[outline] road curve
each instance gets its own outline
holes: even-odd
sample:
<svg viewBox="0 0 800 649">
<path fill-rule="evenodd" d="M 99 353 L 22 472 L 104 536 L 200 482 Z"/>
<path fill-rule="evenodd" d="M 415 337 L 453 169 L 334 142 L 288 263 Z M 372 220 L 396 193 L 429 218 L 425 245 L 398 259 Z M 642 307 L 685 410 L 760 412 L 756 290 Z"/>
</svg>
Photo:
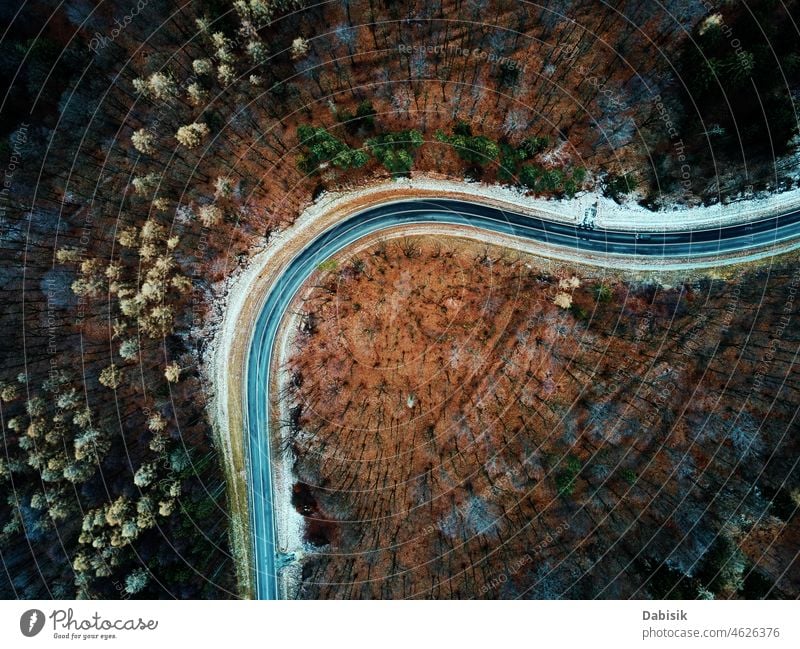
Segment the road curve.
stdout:
<svg viewBox="0 0 800 649">
<path fill-rule="evenodd" d="M 243 391 L 243 421 L 246 438 L 246 465 L 254 595 L 260 599 L 276 599 L 279 595 L 277 573 L 284 558 L 278 556 L 272 494 L 272 469 L 269 439 L 269 376 L 275 339 L 285 312 L 301 286 L 321 262 L 360 239 L 384 229 L 429 224 L 466 226 L 474 230 L 507 235 L 571 252 L 573 256 L 591 259 L 590 263 L 644 268 L 664 266 L 659 261 L 681 260 L 684 267 L 720 265 L 752 258 L 755 250 L 760 257 L 800 246 L 800 209 L 752 222 L 700 230 L 640 233 L 598 229 L 586 230 L 576 225 L 523 214 L 463 200 L 426 198 L 402 200 L 386 203 L 352 214 L 328 228 L 304 247 L 290 260 L 271 287 L 255 322 L 246 358 L 245 384 Z"/>
</svg>

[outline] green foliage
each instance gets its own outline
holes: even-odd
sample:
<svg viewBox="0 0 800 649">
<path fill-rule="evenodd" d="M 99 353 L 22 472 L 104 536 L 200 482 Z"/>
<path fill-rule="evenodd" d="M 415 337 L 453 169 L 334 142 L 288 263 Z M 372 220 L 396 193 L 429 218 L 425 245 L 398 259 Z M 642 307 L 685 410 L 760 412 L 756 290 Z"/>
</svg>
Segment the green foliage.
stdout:
<svg viewBox="0 0 800 649">
<path fill-rule="evenodd" d="M 736 592 L 743 588 L 745 570 L 747 566 L 747 559 L 735 542 L 726 536 L 719 535 L 704 556 L 698 577 L 709 591 L 716 594 Z"/>
<path fill-rule="evenodd" d="M 449 136 L 438 129 L 434 137 L 438 141 L 450 144 L 462 160 L 474 165 L 483 166 L 499 158 L 500 152 L 500 146 L 494 141 L 484 136 L 463 135 L 455 132 Z M 471 132 L 469 126 L 462 123 L 458 126 L 460 132 Z"/>
<path fill-rule="evenodd" d="M 307 173 L 312 173 L 318 170 L 320 166 L 328 163 L 340 169 L 362 168 L 368 161 L 368 155 L 364 151 L 350 148 L 345 142 L 329 133 L 325 128 L 306 125 L 300 125 L 297 130 L 299 140 L 306 152 L 299 157 L 298 165 L 301 170 Z"/>
<path fill-rule="evenodd" d="M 366 140 L 365 145 L 368 149 L 383 166 L 395 175 L 406 175 L 410 172 L 414 159 L 414 153 L 423 143 L 423 138 L 420 132 L 413 130 L 402 131 L 386 133 Z"/>
<path fill-rule="evenodd" d="M 578 321 L 585 321 L 589 319 L 589 314 L 587 310 L 574 303 L 570 307 L 570 311 L 575 319 Z"/>
<path fill-rule="evenodd" d="M 540 178 L 542 169 L 538 166 L 534 165 L 525 165 L 520 171 L 518 175 L 519 183 L 520 184 L 529 189 L 536 189 Z"/>
<path fill-rule="evenodd" d="M 620 175 L 611 175 L 607 180 L 603 192 L 604 196 L 619 202 L 623 196 L 631 192 L 635 187 L 637 183 L 636 175 L 630 172 Z"/>
<path fill-rule="evenodd" d="M 502 180 L 513 180 L 520 163 L 530 160 L 547 148 L 550 143 L 549 138 L 532 136 L 523 140 L 516 148 L 506 143 L 500 144 L 501 156 L 501 170 L 499 175 Z M 524 171 L 525 181 L 520 177 L 520 184 L 530 187 L 535 186 L 538 176 L 538 167 L 535 171 L 531 169 Z M 585 170 L 584 169 L 580 179 L 576 181 L 575 189 L 585 176 Z"/>
<path fill-rule="evenodd" d="M 317 267 L 318 270 L 324 272 L 329 272 L 334 270 L 338 267 L 338 263 L 336 259 L 330 258 L 332 259 L 327 259 L 319 263 Z"/>
<path fill-rule="evenodd" d="M 541 137 L 531 136 L 523 140 L 518 148 L 518 149 L 525 157 L 520 159 L 530 159 L 542 152 L 548 147 L 550 143 L 549 138 L 545 137 Z"/>
<path fill-rule="evenodd" d="M 612 291 L 609 286 L 604 284 L 600 284 L 594 288 L 594 296 L 596 301 L 600 303 L 607 303 L 611 301 L 612 297 Z"/>
<path fill-rule="evenodd" d="M 581 470 L 582 466 L 578 458 L 571 455 L 564 460 L 563 469 L 556 475 L 556 487 L 560 496 L 568 496 L 573 494 L 575 489 L 576 479 Z"/>
<path fill-rule="evenodd" d="M 635 471 L 629 468 L 625 468 L 620 471 L 620 477 L 626 482 L 631 485 L 634 485 L 638 477 Z"/>
<path fill-rule="evenodd" d="M 532 136 L 524 139 L 517 148 L 505 142 L 499 144 L 484 136 L 475 136 L 469 123 L 460 120 L 454 127 L 451 136 L 438 129 L 434 139 L 451 145 L 462 160 L 473 165 L 484 166 L 488 163 L 499 159 L 498 177 L 503 181 L 514 182 L 533 191 L 541 193 L 561 194 L 571 197 L 575 195 L 586 176 L 586 171 L 582 166 L 573 169 L 549 168 L 533 163 L 522 165 L 525 161 L 529 160 L 546 149 L 550 143 L 549 138 Z"/>
<path fill-rule="evenodd" d="M 371 102 L 366 100 L 359 103 L 355 113 L 346 110 L 337 113 L 337 118 L 339 122 L 344 124 L 345 127 L 350 134 L 356 134 L 360 129 L 369 130 L 373 130 L 375 126 L 375 120 L 376 112 Z"/>
<path fill-rule="evenodd" d="M 518 174 L 518 180 L 519 184 L 533 191 L 541 193 L 549 193 L 564 194 L 570 197 L 574 196 L 585 175 L 585 170 L 580 167 L 572 170 L 555 168 L 547 168 L 531 163 L 521 167 Z"/>
<path fill-rule="evenodd" d="M 547 168 L 535 163 L 522 164 L 542 152 L 551 144 L 547 137 L 537 137 L 533 136 L 524 139 L 517 147 L 504 143 L 500 145 L 500 169 L 498 175 L 500 179 L 509 182 L 515 182 L 521 186 L 539 193 L 548 193 L 563 194 L 570 198 L 575 195 L 586 177 L 586 170 L 582 167 L 576 167 L 571 169 Z"/>
</svg>

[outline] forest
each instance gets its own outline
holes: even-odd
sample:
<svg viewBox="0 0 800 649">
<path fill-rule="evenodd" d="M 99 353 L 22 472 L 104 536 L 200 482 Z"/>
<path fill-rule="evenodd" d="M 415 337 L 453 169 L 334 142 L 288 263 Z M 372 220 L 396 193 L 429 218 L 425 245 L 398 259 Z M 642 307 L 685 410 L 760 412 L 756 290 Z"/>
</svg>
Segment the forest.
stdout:
<svg viewBox="0 0 800 649">
<path fill-rule="evenodd" d="M 307 517 L 306 540 L 318 550 L 306 560 L 298 596 L 314 598 L 729 598 L 798 597 L 796 510 L 800 501 L 794 420 L 798 407 L 796 300 L 800 277 L 792 258 L 768 270 L 742 270 L 725 279 L 696 278 L 671 286 L 561 266 L 458 238 L 406 237 L 379 240 L 318 271 L 296 302 L 297 325 L 287 354 L 284 392 L 289 414 L 284 422 L 296 461 L 295 506 Z"/>
</svg>

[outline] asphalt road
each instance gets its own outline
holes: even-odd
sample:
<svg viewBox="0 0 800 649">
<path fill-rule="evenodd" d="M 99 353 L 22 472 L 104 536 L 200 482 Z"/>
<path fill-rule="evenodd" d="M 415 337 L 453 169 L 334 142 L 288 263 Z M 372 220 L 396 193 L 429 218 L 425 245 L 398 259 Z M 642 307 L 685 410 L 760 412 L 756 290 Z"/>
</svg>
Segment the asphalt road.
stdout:
<svg viewBox="0 0 800 649">
<path fill-rule="evenodd" d="M 694 231 L 639 233 L 598 229 L 586 230 L 570 224 L 532 217 L 475 203 L 448 199 L 398 200 L 354 214 L 337 223 L 310 243 L 292 259 L 268 294 L 255 326 L 249 349 L 244 405 L 245 423 L 248 432 L 247 471 L 255 594 L 260 599 L 276 599 L 278 594 L 277 572 L 282 562 L 293 559 L 279 555 L 275 544 L 276 534 L 272 497 L 272 473 L 268 426 L 269 370 L 275 339 L 285 312 L 296 292 L 320 263 L 359 239 L 386 228 L 416 224 L 448 224 L 463 225 L 540 242 L 570 250 L 574 254 L 609 255 L 609 265 L 613 265 L 613 257 L 637 255 L 646 260 L 669 259 L 702 260 L 760 249 L 768 254 L 771 247 L 798 237 L 800 233 L 800 210 L 745 224 Z"/>
</svg>

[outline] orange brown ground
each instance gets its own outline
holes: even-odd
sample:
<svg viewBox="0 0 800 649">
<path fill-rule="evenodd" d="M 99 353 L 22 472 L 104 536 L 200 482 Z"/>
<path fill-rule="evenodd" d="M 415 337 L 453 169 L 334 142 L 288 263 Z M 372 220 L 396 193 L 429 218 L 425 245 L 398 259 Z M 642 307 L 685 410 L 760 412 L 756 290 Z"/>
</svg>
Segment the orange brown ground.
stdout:
<svg viewBox="0 0 800 649">
<path fill-rule="evenodd" d="M 288 363 L 289 428 L 296 461 L 295 507 L 306 516 L 306 539 L 312 552 L 305 558 L 301 598 L 418 597 L 685 597 L 798 596 L 797 436 L 793 429 L 799 394 L 794 358 L 798 348 L 796 291 L 800 276 L 781 266 L 720 281 L 704 280 L 671 288 L 612 280 L 573 275 L 512 253 L 452 238 L 410 238 L 384 241 L 320 269 L 294 307 L 301 316 Z M 558 293 L 569 293 L 573 306 L 565 309 L 553 303 Z"/>
</svg>

